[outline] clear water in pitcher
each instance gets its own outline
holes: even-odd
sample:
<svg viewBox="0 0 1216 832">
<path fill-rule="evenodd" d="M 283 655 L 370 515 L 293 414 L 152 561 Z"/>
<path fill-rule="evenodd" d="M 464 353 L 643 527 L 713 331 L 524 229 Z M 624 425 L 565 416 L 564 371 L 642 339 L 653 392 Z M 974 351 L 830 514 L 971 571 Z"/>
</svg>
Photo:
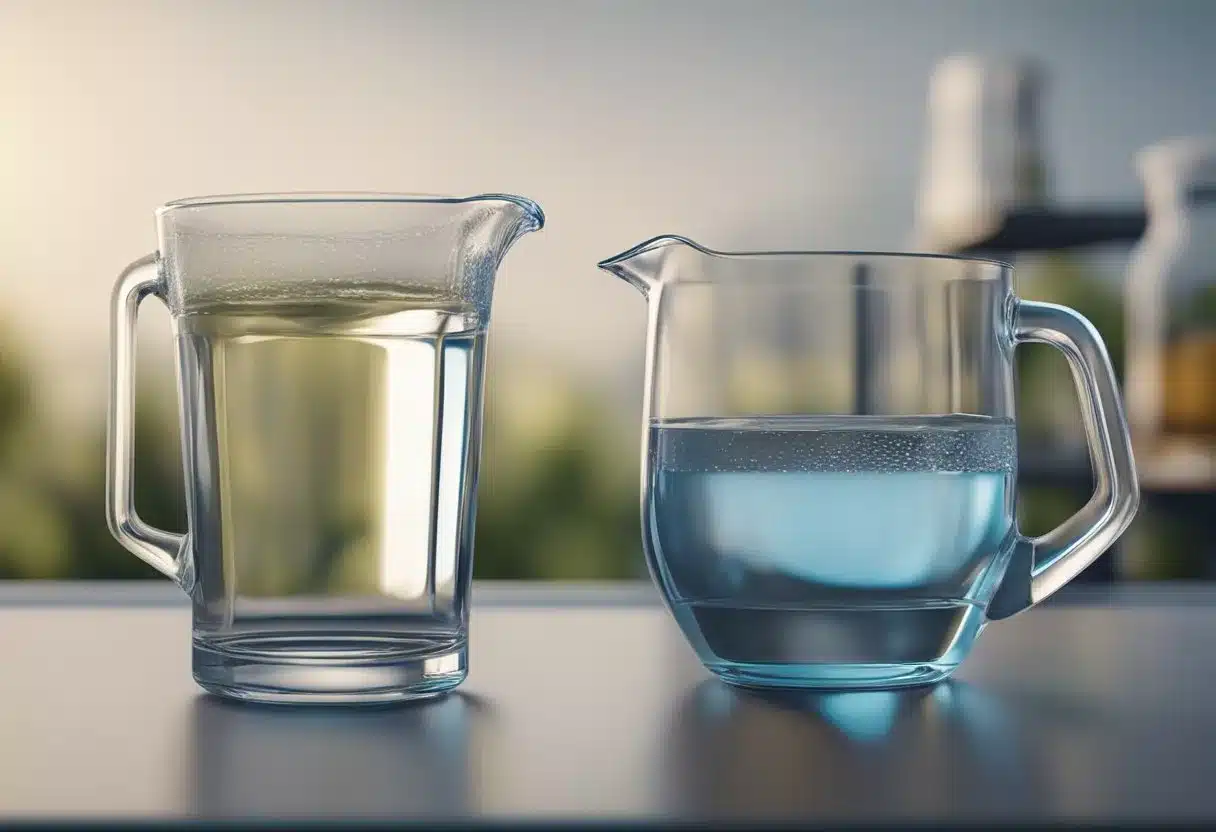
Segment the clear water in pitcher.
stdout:
<svg viewBox="0 0 1216 832">
<path fill-rule="evenodd" d="M 1015 424 L 1010 420 L 964 416 L 914 417 L 783 417 L 657 421 L 650 426 L 646 515 L 648 545 L 675 616 L 709 669 L 736 681 L 855 684 L 939 678 L 960 662 L 983 624 L 983 609 L 1006 567 L 1014 540 Z"/>
<path fill-rule="evenodd" d="M 292 660 L 390 660 L 463 648 L 462 630 L 472 553 L 473 501 L 480 441 L 481 395 L 485 334 L 472 312 L 379 300 L 221 307 L 182 316 L 177 322 L 194 569 L 195 642 L 226 653 L 280 654 Z"/>
</svg>

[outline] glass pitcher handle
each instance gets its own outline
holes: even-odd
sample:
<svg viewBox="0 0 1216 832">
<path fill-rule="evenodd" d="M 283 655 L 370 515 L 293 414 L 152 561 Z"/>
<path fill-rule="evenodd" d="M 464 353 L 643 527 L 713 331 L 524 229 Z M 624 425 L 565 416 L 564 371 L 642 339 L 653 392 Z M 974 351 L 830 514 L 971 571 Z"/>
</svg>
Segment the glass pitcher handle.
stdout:
<svg viewBox="0 0 1216 832">
<path fill-rule="evenodd" d="M 1095 491 L 1087 503 L 1065 522 L 1043 536 L 1020 540 L 1002 585 L 989 608 L 988 618 L 1001 619 L 1042 601 L 1070 581 L 1110 547 L 1131 522 L 1139 504 L 1139 488 L 1127 423 L 1113 368 L 1100 334 L 1086 318 L 1068 307 L 1047 303 L 1016 301 L 1013 314 L 1013 335 L 1015 343 L 1047 343 L 1064 353 L 1075 382 L 1096 483 Z"/>
<path fill-rule="evenodd" d="M 132 263 L 117 280 L 112 299 L 110 401 L 107 432 L 107 481 L 106 502 L 107 518 L 111 532 L 124 547 L 153 567 L 187 589 L 188 559 L 183 557 L 187 536 L 154 528 L 140 519 L 135 508 L 133 494 L 135 370 L 134 355 L 138 309 L 143 299 L 149 295 L 162 297 L 158 255 L 152 254 Z"/>
</svg>

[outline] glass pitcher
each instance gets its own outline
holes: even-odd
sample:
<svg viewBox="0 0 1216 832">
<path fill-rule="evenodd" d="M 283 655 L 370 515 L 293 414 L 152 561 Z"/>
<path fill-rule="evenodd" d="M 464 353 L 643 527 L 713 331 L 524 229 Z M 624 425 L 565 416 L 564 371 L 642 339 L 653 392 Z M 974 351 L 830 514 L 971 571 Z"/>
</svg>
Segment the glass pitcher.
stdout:
<svg viewBox="0 0 1216 832">
<path fill-rule="evenodd" d="M 496 269 L 508 248 L 523 234 L 543 226 L 542 210 L 530 200 L 504 194 L 457 198 L 385 195 L 298 194 L 213 197 L 172 202 L 158 210 L 159 252 L 133 263 L 117 282 L 113 301 L 107 516 L 118 542 L 180 585 L 193 601 L 193 675 L 201 687 L 221 695 L 268 702 L 337 703 L 385 702 L 434 695 L 457 686 L 465 677 L 486 334 Z M 137 307 L 150 294 L 167 303 L 175 333 L 189 529 L 185 535 L 151 528 L 140 520 L 132 501 L 134 344 Z"/>
<path fill-rule="evenodd" d="M 936 682 L 956 670 L 987 620 L 1006 617 L 1051 595 L 1102 553 L 1126 528 L 1138 505 L 1137 482 L 1124 414 L 1108 355 L 1097 331 L 1074 310 L 1018 300 L 1011 291 L 1011 267 L 994 261 L 931 255 L 777 252 L 733 254 L 711 251 L 680 237 L 658 237 L 598 265 L 641 290 L 649 302 L 643 477 L 643 539 L 650 570 L 679 626 L 707 668 L 728 682 L 760 687 L 892 687 Z M 1071 519 L 1043 537 L 1024 539 L 1015 528 L 1016 439 L 1013 376 L 1013 347 L 1025 341 L 1048 342 L 1063 351 L 1072 369 L 1098 485 L 1092 499 Z"/>
</svg>

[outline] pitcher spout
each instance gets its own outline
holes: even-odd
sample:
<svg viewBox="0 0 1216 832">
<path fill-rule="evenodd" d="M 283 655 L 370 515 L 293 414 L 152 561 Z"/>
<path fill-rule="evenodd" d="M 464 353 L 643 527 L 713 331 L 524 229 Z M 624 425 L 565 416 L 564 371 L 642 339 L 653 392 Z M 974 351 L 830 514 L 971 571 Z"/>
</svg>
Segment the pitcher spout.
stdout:
<svg viewBox="0 0 1216 832">
<path fill-rule="evenodd" d="M 545 221 L 544 213 L 538 204 L 526 198 L 508 194 L 487 194 L 462 200 L 467 205 L 468 213 L 465 218 L 464 244 L 481 254 L 495 269 L 511 247 L 523 235 L 543 228 Z"/>
<path fill-rule="evenodd" d="M 665 272 L 672 267 L 672 255 L 679 251 L 703 252 L 704 248 L 686 238 L 672 235 L 665 235 L 650 239 L 622 253 L 599 262 L 597 266 L 632 285 L 645 295 L 662 282 Z"/>
</svg>

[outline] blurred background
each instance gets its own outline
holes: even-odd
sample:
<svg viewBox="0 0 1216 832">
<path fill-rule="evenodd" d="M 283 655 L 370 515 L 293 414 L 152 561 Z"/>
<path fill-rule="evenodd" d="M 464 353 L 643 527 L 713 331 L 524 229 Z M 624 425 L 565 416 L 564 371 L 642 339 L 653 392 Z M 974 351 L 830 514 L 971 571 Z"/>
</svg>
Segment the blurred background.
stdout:
<svg viewBox="0 0 1216 832">
<path fill-rule="evenodd" d="M 490 338 L 485 441 L 475 571 L 482 578 L 603 579 L 644 576 L 637 505 L 645 317 L 644 300 L 593 263 L 658 233 L 678 233 L 722 249 L 908 249 L 982 252 L 1015 261 L 1021 295 L 1072 304 L 1098 324 L 1120 374 L 1135 364 L 1142 396 L 1134 411 L 1146 506 L 1120 545 L 1091 568 L 1087 580 L 1207 578 L 1216 573 L 1215 393 L 1216 255 L 1190 250 L 1199 234 L 1178 233 L 1215 213 L 1211 147 L 1198 140 L 1165 145 L 1146 169 L 1142 150 L 1170 139 L 1215 136 L 1216 4 L 1205 0 L 878 0 L 777 2 L 627 1 L 407 2 L 403 0 L 0 0 L 0 578 L 131 578 L 156 574 L 111 540 L 102 509 L 109 294 L 120 269 L 155 246 L 152 211 L 167 200 L 204 194 L 298 190 L 520 193 L 543 205 L 549 225 L 513 250 L 499 275 Z M 1072 383 L 1058 353 L 1031 346 L 1019 351 L 1023 530 L 1043 532 L 1084 503 L 1091 485 Z M 163 306 L 146 304 L 140 325 L 136 500 L 144 519 L 165 529 L 185 526 L 169 320 Z M 1170 297 L 1159 315 L 1136 317 L 1156 297 Z"/>
</svg>

